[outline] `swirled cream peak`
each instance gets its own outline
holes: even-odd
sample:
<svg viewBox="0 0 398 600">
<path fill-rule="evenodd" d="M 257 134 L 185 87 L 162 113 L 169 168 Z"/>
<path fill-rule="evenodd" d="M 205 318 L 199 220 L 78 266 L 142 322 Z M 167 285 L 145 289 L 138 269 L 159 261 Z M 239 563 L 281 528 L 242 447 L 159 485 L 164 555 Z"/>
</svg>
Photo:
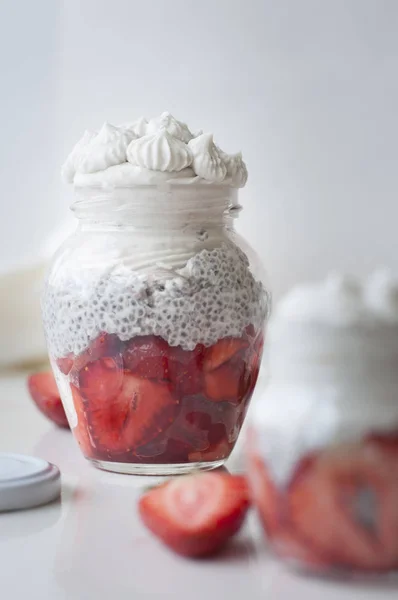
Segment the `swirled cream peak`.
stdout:
<svg viewBox="0 0 398 600">
<path fill-rule="evenodd" d="M 146 134 L 152 134 L 157 132 L 161 129 L 166 129 L 172 136 L 185 143 L 188 143 L 193 137 L 193 135 L 186 124 L 176 119 L 168 112 L 163 112 L 160 116 L 154 118 L 149 121 L 146 130 Z"/>
<path fill-rule="evenodd" d="M 129 137 L 131 137 L 131 140 L 146 135 L 148 122 L 144 117 L 140 117 L 140 118 L 132 122 L 128 122 L 121 125 L 119 127 L 126 132 Z"/>
<path fill-rule="evenodd" d="M 66 160 L 62 168 L 61 173 L 62 180 L 66 183 L 72 183 L 74 179 L 80 159 L 83 157 L 84 153 L 87 149 L 92 140 L 97 136 L 97 133 L 89 130 L 86 130 L 83 135 L 80 139 L 75 145 Z"/>
<path fill-rule="evenodd" d="M 232 155 L 226 155 L 224 152 L 224 159 L 227 169 L 227 176 L 230 180 L 232 185 L 240 188 L 245 186 L 248 178 L 248 172 L 245 164 L 242 158 L 242 154 L 240 152 Z"/>
<path fill-rule="evenodd" d="M 129 187 L 164 183 L 201 185 L 210 184 L 232 187 L 243 187 L 247 180 L 247 170 L 241 154 L 227 154 L 214 143 L 212 134 L 199 131 L 193 135 L 185 123 L 176 119 L 167 111 L 158 116 L 148 120 L 144 117 L 118 126 L 105 123 L 98 133 L 86 132 L 73 149 L 62 169 L 63 179 L 80 187 Z"/>
<path fill-rule="evenodd" d="M 191 140 L 188 144 L 193 156 L 193 168 L 196 174 L 206 180 L 219 183 L 223 182 L 227 173 L 227 168 L 221 157 L 220 153 L 213 141 L 213 134 L 202 134 Z"/>
<path fill-rule="evenodd" d="M 180 171 L 190 165 L 193 157 L 188 145 L 178 139 L 169 133 L 166 128 L 163 127 L 154 134 L 149 134 L 132 141 L 127 148 L 127 159 L 131 164 L 155 171 L 168 172 Z"/>
<path fill-rule="evenodd" d="M 105 122 L 98 134 L 87 146 L 84 153 L 78 162 L 76 172 L 83 173 L 92 173 L 103 170 L 114 165 L 120 164 L 126 161 L 126 152 L 129 141 L 129 136 L 124 130 Z"/>
</svg>

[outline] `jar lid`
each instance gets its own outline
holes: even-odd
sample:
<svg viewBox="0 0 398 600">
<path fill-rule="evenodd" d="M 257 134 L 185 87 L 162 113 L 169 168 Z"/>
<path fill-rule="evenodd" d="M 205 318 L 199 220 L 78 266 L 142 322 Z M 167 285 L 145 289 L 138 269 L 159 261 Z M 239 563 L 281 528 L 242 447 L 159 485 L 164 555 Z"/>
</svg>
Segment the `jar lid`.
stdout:
<svg viewBox="0 0 398 600">
<path fill-rule="evenodd" d="M 44 460 L 37 458 L 18 454 L 0 453 L 0 511 L 5 511 L 30 508 L 51 502 L 60 496 L 61 486 L 61 478 L 59 469 L 54 465 Z"/>
</svg>

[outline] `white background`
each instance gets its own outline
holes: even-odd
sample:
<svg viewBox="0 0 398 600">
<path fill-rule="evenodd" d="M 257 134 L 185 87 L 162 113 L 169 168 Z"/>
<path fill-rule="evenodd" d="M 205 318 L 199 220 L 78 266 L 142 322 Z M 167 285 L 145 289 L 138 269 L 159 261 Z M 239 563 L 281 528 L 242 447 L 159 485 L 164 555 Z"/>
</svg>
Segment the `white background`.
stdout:
<svg viewBox="0 0 398 600">
<path fill-rule="evenodd" d="M 215 132 L 216 140 L 227 152 L 242 149 L 251 175 L 242 197 L 245 207 L 239 227 L 262 256 L 277 295 L 299 279 L 317 277 L 334 268 L 362 274 L 384 263 L 398 270 L 397 236 L 398 52 L 398 3 L 394 0 L 110 0 L 3 0 L 0 5 L 1 124 L 0 159 L 2 181 L 0 205 L 0 268 L 32 258 L 51 229 L 65 218 L 72 193 L 64 190 L 57 174 L 65 155 L 86 127 L 98 128 L 105 119 L 115 123 L 168 110 L 193 127 Z"/>
</svg>

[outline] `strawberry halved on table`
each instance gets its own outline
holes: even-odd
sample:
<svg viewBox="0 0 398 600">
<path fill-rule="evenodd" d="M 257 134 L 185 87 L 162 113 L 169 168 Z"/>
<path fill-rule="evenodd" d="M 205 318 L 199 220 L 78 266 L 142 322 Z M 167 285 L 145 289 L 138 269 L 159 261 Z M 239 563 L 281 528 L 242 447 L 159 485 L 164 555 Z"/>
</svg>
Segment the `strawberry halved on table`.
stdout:
<svg viewBox="0 0 398 600">
<path fill-rule="evenodd" d="M 232 358 L 238 353 L 248 347 L 248 343 L 247 340 L 239 338 L 224 338 L 219 340 L 216 344 L 207 349 L 205 355 L 203 363 L 203 370 L 206 372 L 216 370 Z"/>
<path fill-rule="evenodd" d="M 51 371 L 33 374 L 28 379 L 28 389 L 36 405 L 45 416 L 60 427 L 65 428 L 69 427 L 68 421 L 60 397 L 56 381 Z"/>
<path fill-rule="evenodd" d="M 300 467 L 290 486 L 288 502 L 288 512 L 290 521 L 302 538 L 323 555 L 329 557 L 330 563 L 337 567 L 354 568 L 376 571 L 398 567 L 398 482 L 396 474 L 395 460 L 389 461 L 386 453 L 375 444 L 366 442 L 341 447 L 321 452 L 304 461 Z"/>
<path fill-rule="evenodd" d="M 116 394 L 113 393 L 117 387 L 115 380 L 109 384 L 112 394 L 107 397 L 100 386 L 98 396 L 93 393 L 86 394 L 87 412 L 90 434 L 96 444 L 97 448 L 102 448 L 111 458 L 113 454 L 126 453 L 148 443 L 155 438 L 166 428 L 170 426 L 179 407 L 179 401 L 173 397 L 168 383 L 151 381 L 125 372 L 122 383 Z"/>
<path fill-rule="evenodd" d="M 240 528 L 246 515 L 249 505 L 249 500 L 246 482 L 243 477 L 217 473 L 201 473 L 172 480 L 145 493 L 139 501 L 139 513 L 146 526 L 165 544 L 179 554 L 190 557 L 196 557 L 210 555 L 219 551 Z"/>
</svg>

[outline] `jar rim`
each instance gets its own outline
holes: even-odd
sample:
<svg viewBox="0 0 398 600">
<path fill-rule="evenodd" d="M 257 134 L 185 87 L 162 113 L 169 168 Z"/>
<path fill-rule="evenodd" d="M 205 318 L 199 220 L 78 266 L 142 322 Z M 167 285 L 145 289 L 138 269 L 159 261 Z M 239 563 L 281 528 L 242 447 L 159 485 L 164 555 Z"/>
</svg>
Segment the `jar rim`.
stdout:
<svg viewBox="0 0 398 600">
<path fill-rule="evenodd" d="M 141 222 L 149 223 L 163 220 L 164 223 L 199 221 L 209 224 L 214 223 L 224 223 L 225 218 L 235 219 L 243 208 L 238 202 L 238 189 L 223 185 L 183 184 L 174 185 L 167 183 L 153 185 L 139 185 L 132 187 L 105 187 L 95 186 L 75 188 L 76 200 L 71 204 L 71 209 L 79 220 L 89 222 L 106 222 L 121 225 L 133 220 L 135 225 Z"/>
</svg>

